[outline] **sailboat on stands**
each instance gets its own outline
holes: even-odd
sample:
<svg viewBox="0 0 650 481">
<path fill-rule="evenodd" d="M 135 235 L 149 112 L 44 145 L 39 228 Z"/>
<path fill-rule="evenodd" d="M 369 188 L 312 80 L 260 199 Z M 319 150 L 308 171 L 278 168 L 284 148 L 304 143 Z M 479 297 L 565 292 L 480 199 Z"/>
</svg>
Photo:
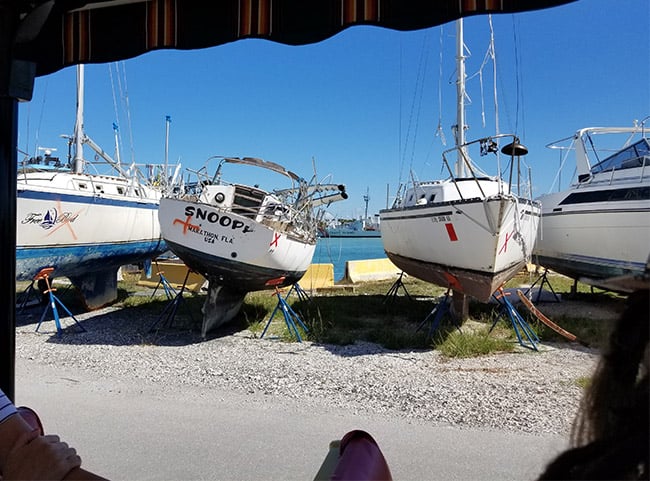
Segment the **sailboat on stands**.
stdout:
<svg viewBox="0 0 650 481">
<path fill-rule="evenodd" d="M 17 174 L 16 280 L 32 280 L 42 268 L 53 267 L 52 277 L 66 276 L 81 293 L 87 308 L 96 309 L 117 300 L 117 270 L 123 265 L 148 261 L 168 250 L 161 236 L 157 213 L 160 199 L 164 191 L 173 184 L 166 172 L 167 167 L 149 166 L 149 178 L 145 177 L 135 166 L 125 169 L 120 162 L 113 159 L 83 132 L 84 65 L 79 65 L 77 71 L 77 117 L 73 136 L 69 140 L 69 149 L 73 152 L 64 163 L 48 149 L 41 155 L 21 161 Z M 89 173 L 89 163 L 84 159 L 83 149 L 84 143 L 92 148 L 104 166 L 109 166 L 112 171 L 108 174 Z"/>
<path fill-rule="evenodd" d="M 316 246 L 317 228 L 324 212 L 323 208 L 334 202 L 348 198 L 344 185 L 309 182 L 278 164 L 260 159 L 215 156 L 210 158 L 203 168 L 194 172 L 196 179 L 187 181 L 179 194 L 164 197 L 160 202 L 159 218 L 163 236 L 170 250 L 195 271 L 201 274 L 209 281 L 208 292 L 203 308 L 202 335 L 234 318 L 239 311 L 247 292 L 270 289 L 294 284 L 302 278 L 312 261 Z M 228 181 L 224 179 L 222 169 L 227 166 L 233 171 L 242 165 L 249 173 L 243 177 L 251 180 L 271 171 L 273 178 L 282 178 L 291 185 L 282 189 L 261 188 L 254 182 L 234 182 L 234 172 Z M 217 161 L 216 171 L 211 165 Z"/>
<path fill-rule="evenodd" d="M 568 188 L 539 197 L 543 207 L 540 232 L 533 254 L 533 260 L 542 266 L 587 284 L 619 292 L 631 292 L 637 289 L 650 287 L 648 275 L 650 268 L 650 136 L 645 121 L 630 127 L 593 127 L 580 129 L 573 136 L 549 144 L 548 148 L 559 149 L 563 155 L 575 152 L 576 177 Z M 563 157 L 560 173 L 567 157 Z"/>
<path fill-rule="evenodd" d="M 519 271 L 530 258 L 536 237 L 540 215 L 540 204 L 531 199 L 528 185 L 528 195 L 522 195 L 520 168 L 520 157 L 528 153 L 515 135 L 499 134 L 468 142 L 465 141 L 465 75 L 463 33 L 463 20 L 458 20 L 456 24 L 457 39 L 457 124 L 455 128 L 455 147 L 444 152 L 442 156 L 443 164 L 450 176 L 444 180 L 418 181 L 413 179 L 397 197 L 391 208 L 380 211 L 381 234 L 385 252 L 392 262 L 406 273 L 422 280 L 446 287 L 461 295 L 464 301 L 466 295 L 483 302 L 488 301 L 496 290 Z M 473 161 L 470 152 L 474 148 L 477 155 L 493 157 L 497 168 L 496 176 L 485 174 Z M 508 165 L 509 173 L 507 180 L 502 177 L 500 165 Z"/>
</svg>

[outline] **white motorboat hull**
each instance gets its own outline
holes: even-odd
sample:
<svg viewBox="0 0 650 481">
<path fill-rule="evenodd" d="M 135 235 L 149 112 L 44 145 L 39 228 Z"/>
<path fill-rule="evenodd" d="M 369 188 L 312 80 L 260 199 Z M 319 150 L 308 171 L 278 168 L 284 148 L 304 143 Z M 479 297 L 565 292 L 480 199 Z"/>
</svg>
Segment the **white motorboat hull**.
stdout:
<svg viewBox="0 0 650 481">
<path fill-rule="evenodd" d="M 650 144 L 644 126 L 636 124 L 632 127 L 590 127 L 578 130 L 575 135 L 548 145 L 575 153 L 577 178 L 568 189 L 542 196 L 538 199 L 543 206 L 541 226 L 533 260 L 544 267 L 588 284 L 619 292 L 630 292 L 636 289 L 650 287 L 650 161 Z M 625 140 L 621 148 L 615 149 L 610 148 L 616 138 Z M 562 147 L 562 142 L 571 140 L 570 147 Z M 598 135 L 605 136 L 605 141 L 594 140 Z"/>
<path fill-rule="evenodd" d="M 539 205 L 508 195 L 494 195 L 483 200 L 478 198 L 420 205 L 398 209 L 389 209 L 381 212 L 382 227 L 381 232 L 385 251 L 393 263 L 410 275 L 469 295 L 481 301 L 488 301 L 497 288 L 520 270 L 531 255 L 539 221 Z"/>
<path fill-rule="evenodd" d="M 607 279 L 628 276 L 641 276 L 645 271 L 650 255 L 650 186 L 646 181 L 646 186 L 620 185 L 614 189 L 645 189 L 645 199 L 590 202 L 583 202 L 574 204 L 560 203 L 566 199 L 572 191 L 540 197 L 543 207 L 543 211 L 540 232 L 534 252 L 534 262 L 564 275 L 606 288 L 627 292 L 626 283 L 620 285 Z M 600 187 L 575 190 L 581 194 L 590 192 L 601 197 L 597 192 L 613 191 L 614 187 L 606 188 Z"/>
<path fill-rule="evenodd" d="M 259 223 L 248 217 L 198 202 L 172 198 L 163 198 L 160 205 L 159 218 L 163 235 L 170 249 L 192 269 L 200 273 L 212 282 L 225 286 L 232 291 L 246 292 L 293 284 L 302 277 L 311 263 L 315 250 L 315 241 L 308 241 L 274 229 L 270 226 Z"/>
</svg>

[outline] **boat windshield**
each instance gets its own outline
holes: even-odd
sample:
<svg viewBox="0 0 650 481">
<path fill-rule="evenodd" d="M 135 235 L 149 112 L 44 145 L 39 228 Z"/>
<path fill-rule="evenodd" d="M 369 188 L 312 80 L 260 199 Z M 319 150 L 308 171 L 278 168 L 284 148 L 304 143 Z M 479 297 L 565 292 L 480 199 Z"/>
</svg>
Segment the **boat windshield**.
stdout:
<svg viewBox="0 0 650 481">
<path fill-rule="evenodd" d="M 645 164 L 650 165 L 650 144 L 647 138 L 643 138 L 637 142 L 605 159 L 597 164 L 591 169 L 592 173 L 604 172 L 605 171 L 626 169 L 643 166 Z"/>
</svg>

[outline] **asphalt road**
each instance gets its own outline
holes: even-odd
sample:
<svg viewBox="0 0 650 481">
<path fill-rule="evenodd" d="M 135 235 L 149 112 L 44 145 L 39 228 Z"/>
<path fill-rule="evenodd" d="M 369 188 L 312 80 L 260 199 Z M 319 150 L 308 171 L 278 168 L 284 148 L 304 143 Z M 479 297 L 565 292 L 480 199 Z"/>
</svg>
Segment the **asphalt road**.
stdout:
<svg viewBox="0 0 650 481">
<path fill-rule="evenodd" d="M 534 480 L 547 461 L 566 446 L 566 439 L 556 435 L 534 435 L 464 429 L 378 417 L 359 416 L 352 412 L 330 412 L 305 406 L 298 400 L 282 400 L 257 394 L 246 394 L 193 388 L 183 391 L 166 392 L 163 386 L 140 386 L 130 381 L 111 378 L 97 379 L 85 371 L 53 366 L 32 366 L 28 361 L 18 360 L 16 370 L 16 404 L 30 406 L 39 413 L 47 432 L 56 433 L 76 448 L 83 458 L 83 467 L 114 480 L 313 480 L 327 454 L 330 441 L 338 439 L 352 429 L 365 429 L 377 440 L 396 480 Z"/>
</svg>

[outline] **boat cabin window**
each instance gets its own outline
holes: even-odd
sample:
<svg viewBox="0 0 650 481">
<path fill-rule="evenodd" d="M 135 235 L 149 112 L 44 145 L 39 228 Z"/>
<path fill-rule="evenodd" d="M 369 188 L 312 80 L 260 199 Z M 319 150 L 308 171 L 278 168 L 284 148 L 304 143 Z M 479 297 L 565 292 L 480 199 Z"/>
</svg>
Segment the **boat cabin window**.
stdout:
<svg viewBox="0 0 650 481">
<path fill-rule="evenodd" d="M 103 185 L 97 184 L 96 183 L 95 188 L 96 192 L 103 193 L 104 193 L 104 190 Z"/>
<path fill-rule="evenodd" d="M 436 194 L 434 193 L 433 195 L 432 193 L 429 199 L 429 202 L 432 203 L 434 202 Z"/>
<path fill-rule="evenodd" d="M 650 144 L 646 138 L 644 138 L 634 144 L 596 164 L 592 169 L 592 173 L 596 173 L 613 170 L 619 170 L 643 166 L 643 164 L 650 165 Z"/>
<path fill-rule="evenodd" d="M 244 186 L 236 185 L 235 190 L 232 212 L 252 218 L 256 216 L 265 196 L 265 192 Z"/>
<path fill-rule="evenodd" d="M 86 183 L 79 182 L 78 185 L 79 189 L 87 190 L 86 189 L 88 188 Z"/>
<path fill-rule="evenodd" d="M 117 190 L 118 194 L 123 195 L 124 195 L 125 191 L 123 187 L 119 186 L 117 186 Z"/>
</svg>

